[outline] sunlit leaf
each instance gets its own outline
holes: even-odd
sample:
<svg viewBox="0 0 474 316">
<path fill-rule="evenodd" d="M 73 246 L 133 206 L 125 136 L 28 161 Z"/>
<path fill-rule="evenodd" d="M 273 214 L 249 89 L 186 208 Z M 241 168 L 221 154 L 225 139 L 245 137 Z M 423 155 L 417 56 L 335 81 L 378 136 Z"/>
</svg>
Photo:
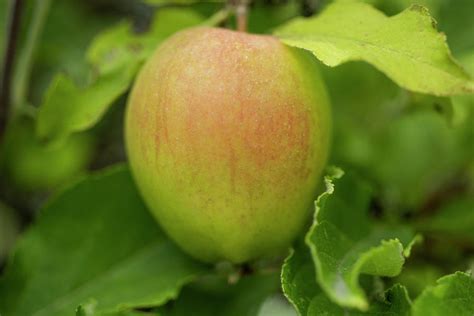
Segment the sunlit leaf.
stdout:
<svg viewBox="0 0 474 316">
<path fill-rule="evenodd" d="M 370 187 L 352 174 L 344 175 L 340 169 L 334 169 L 330 175 L 325 178 L 326 191 L 318 197 L 313 225 L 306 237 L 306 243 L 310 247 L 318 283 L 331 300 L 343 306 L 367 310 L 369 306 L 365 293 L 359 284 L 359 275 L 364 274 L 393 277 L 399 274 L 412 246 L 421 237 L 415 236 L 407 227 L 390 227 L 378 226 L 369 219 L 368 214 L 371 192 Z"/>
<path fill-rule="evenodd" d="M 381 296 L 372 301 L 367 312 L 348 309 L 338 305 L 329 299 L 324 292 L 316 282 L 315 270 L 313 266 L 309 249 L 300 244 L 285 261 L 282 270 L 282 285 L 284 294 L 295 307 L 299 315 L 304 316 L 317 316 L 321 315 L 342 316 L 383 315 L 389 315 L 408 316 L 410 312 L 410 307 L 411 303 L 406 290 L 402 285 L 396 285 L 390 288 Z"/>
<path fill-rule="evenodd" d="M 321 14 L 309 19 L 296 19 L 278 28 L 275 34 L 285 43 L 289 45 L 309 50 L 326 65 L 333 66 L 352 60 L 362 60 L 372 64 L 401 86 L 409 90 L 437 95 L 450 95 L 470 93 L 474 93 L 474 83 L 470 77 L 453 59 L 446 44 L 445 37 L 436 30 L 435 22 L 424 7 L 414 5 L 396 16 L 388 17 L 368 4 L 352 1 L 337 1 L 325 9 Z"/>
</svg>

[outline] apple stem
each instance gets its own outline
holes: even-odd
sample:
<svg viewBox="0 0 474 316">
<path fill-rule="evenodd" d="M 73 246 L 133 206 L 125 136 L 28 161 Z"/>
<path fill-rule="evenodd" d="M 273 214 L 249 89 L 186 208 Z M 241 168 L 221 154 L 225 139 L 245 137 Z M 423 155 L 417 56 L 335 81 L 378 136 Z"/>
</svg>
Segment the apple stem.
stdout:
<svg viewBox="0 0 474 316">
<path fill-rule="evenodd" d="M 247 32 L 248 18 L 248 7 L 250 0 L 227 0 L 227 8 L 235 15 L 237 27 L 237 31 L 242 32 Z"/>
<path fill-rule="evenodd" d="M 242 32 L 247 32 L 248 16 L 248 12 L 247 1 L 243 0 L 244 1 L 239 1 L 235 9 L 236 13 L 237 27 L 237 31 Z"/>
</svg>

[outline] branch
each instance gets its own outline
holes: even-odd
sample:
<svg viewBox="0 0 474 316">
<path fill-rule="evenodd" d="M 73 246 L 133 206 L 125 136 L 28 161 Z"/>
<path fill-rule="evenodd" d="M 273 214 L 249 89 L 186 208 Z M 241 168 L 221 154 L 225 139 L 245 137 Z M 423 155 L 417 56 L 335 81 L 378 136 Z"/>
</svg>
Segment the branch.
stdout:
<svg viewBox="0 0 474 316">
<path fill-rule="evenodd" d="M 2 139 L 7 123 L 10 105 L 11 87 L 13 67 L 17 45 L 18 35 L 21 17 L 21 13 L 23 5 L 23 0 L 12 0 L 11 4 L 9 20 L 7 31 L 5 50 L 3 62 L 2 73 L 0 88 L 0 139 Z"/>
<path fill-rule="evenodd" d="M 51 0 L 35 1 L 35 6 L 31 23 L 28 28 L 28 33 L 26 39 L 24 48 L 19 53 L 18 61 L 16 67 L 13 78 L 11 114 L 13 115 L 17 113 L 19 109 L 25 106 L 26 102 L 26 98 L 34 54 L 37 44 L 42 32 L 50 6 Z"/>
</svg>

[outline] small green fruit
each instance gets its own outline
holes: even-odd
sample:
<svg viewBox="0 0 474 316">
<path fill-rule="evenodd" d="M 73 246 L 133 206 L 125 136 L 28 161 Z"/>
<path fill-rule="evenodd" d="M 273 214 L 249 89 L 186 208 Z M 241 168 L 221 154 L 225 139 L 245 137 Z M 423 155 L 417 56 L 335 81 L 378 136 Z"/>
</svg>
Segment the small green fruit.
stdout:
<svg viewBox="0 0 474 316">
<path fill-rule="evenodd" d="M 285 250 L 305 225 L 312 210 L 316 187 L 327 159 L 330 136 L 330 111 L 326 92 L 313 57 L 309 53 L 283 45 L 274 37 L 253 35 L 215 28 L 194 28 L 176 34 L 160 46 L 141 71 L 130 96 L 126 118 L 126 140 L 128 155 L 133 173 L 142 195 L 156 218 L 172 239 L 191 255 L 205 261 L 228 260 L 237 263 L 277 254 Z"/>
<path fill-rule="evenodd" d="M 91 137 L 85 134 L 77 134 L 72 136 L 63 144 L 53 147 L 42 144 L 36 137 L 34 129 L 34 121 L 28 118 L 22 118 L 15 119 L 8 127 L 6 135 L 0 151 L 0 173 L 5 174 L 9 182 L 13 183 L 18 188 L 25 191 L 50 190 L 71 180 L 85 172 L 87 166 L 91 159 L 93 146 Z"/>
</svg>

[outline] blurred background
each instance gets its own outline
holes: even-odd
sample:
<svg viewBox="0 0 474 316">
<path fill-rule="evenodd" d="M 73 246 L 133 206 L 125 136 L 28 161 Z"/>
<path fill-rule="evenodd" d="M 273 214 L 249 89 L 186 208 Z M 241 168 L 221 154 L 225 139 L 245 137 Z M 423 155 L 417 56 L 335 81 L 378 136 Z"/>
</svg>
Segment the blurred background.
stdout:
<svg viewBox="0 0 474 316">
<path fill-rule="evenodd" d="M 374 218 L 389 222 L 409 222 L 425 235 L 426 245 L 408 265 L 401 277 L 414 293 L 444 273 L 465 269 L 466 260 L 474 260 L 474 223 L 462 217 L 456 218 L 456 210 L 473 207 L 474 185 L 474 123 L 473 119 L 474 97 L 437 98 L 409 92 L 399 87 L 371 66 L 365 63 L 351 62 L 336 68 L 321 67 L 333 102 L 334 120 L 334 135 L 331 164 L 356 170 L 372 183 L 377 190 L 372 207 Z M 157 11 L 185 9 L 204 17 L 210 17 L 226 5 L 218 2 L 165 1 L 111 0 L 22 0 L 19 27 L 15 35 L 17 42 L 14 61 L 10 60 L 13 71 L 9 78 L 11 87 L 11 107 L 22 108 L 9 122 L 0 142 L 0 270 L 4 265 L 5 259 L 21 232 L 36 218 L 37 211 L 49 196 L 88 173 L 125 160 L 122 127 L 127 94 L 119 97 L 96 125 L 84 132 L 75 133 L 59 145 L 52 146 L 35 136 L 36 109 L 44 102 L 53 79 L 59 73 L 65 74 L 80 87 L 91 81 L 97 70 L 86 58 L 87 48 L 98 34 L 122 21 L 131 21 L 136 36 L 146 32 L 154 21 Z M 439 29 L 447 35 L 447 40 L 454 56 L 469 72 L 474 73 L 474 0 L 366 0 L 390 16 L 398 13 L 413 3 L 425 5 L 436 19 Z M 249 31 L 253 33 L 270 33 L 274 27 L 296 16 L 310 16 L 319 12 L 331 1 L 306 0 L 261 0 L 250 3 Z M 0 51 L 4 57 L 8 46 L 9 16 L 15 1 L 0 0 Z M 450 224 L 442 223 L 444 214 L 451 216 Z M 436 220 L 425 221 L 428 217 Z"/>
</svg>

